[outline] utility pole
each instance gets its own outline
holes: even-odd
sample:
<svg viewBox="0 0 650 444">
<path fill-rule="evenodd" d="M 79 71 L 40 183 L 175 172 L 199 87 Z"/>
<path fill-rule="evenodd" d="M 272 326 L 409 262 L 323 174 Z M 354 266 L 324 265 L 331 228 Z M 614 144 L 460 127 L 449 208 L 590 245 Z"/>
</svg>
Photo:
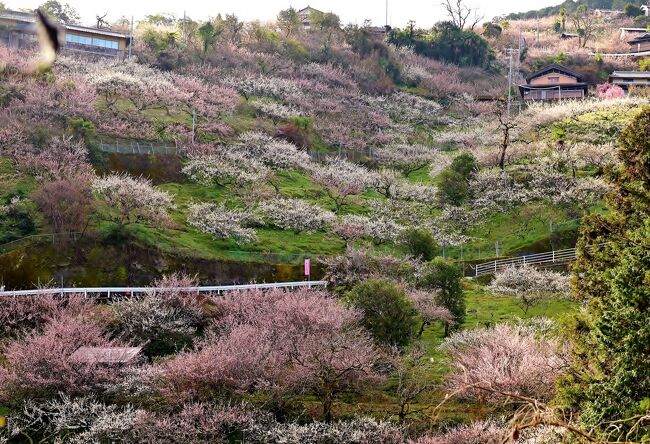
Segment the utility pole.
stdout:
<svg viewBox="0 0 650 444">
<path fill-rule="evenodd" d="M 130 36 L 128 54 L 128 58 L 130 59 L 132 54 L 133 38 L 134 21 L 134 17 L 132 15 L 130 31 Z"/>
<path fill-rule="evenodd" d="M 191 138 L 193 144 L 195 140 L 195 131 L 196 117 L 196 113 L 194 109 L 192 111 L 192 127 Z"/>
<path fill-rule="evenodd" d="M 509 61 L 508 84 L 508 94 L 507 109 L 507 113 L 508 119 L 510 119 L 511 113 L 512 88 L 513 74 L 513 54 L 515 49 L 511 48 L 507 48 L 507 53 L 509 57 Z"/>
<path fill-rule="evenodd" d="M 386 0 L 385 7 L 385 23 L 386 29 L 388 29 L 389 23 L 389 17 L 388 13 L 389 9 L 389 5 L 388 0 Z"/>
</svg>

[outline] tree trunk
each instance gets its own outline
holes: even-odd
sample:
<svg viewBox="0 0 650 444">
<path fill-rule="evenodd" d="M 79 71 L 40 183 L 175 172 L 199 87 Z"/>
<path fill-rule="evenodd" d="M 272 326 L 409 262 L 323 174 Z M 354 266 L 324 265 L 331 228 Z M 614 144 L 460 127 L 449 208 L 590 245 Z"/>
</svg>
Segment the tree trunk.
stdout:
<svg viewBox="0 0 650 444">
<path fill-rule="evenodd" d="M 333 418 L 332 411 L 333 400 L 331 394 L 327 394 L 324 399 L 323 402 L 323 411 L 324 421 L 327 423 L 331 423 Z"/>
<path fill-rule="evenodd" d="M 418 333 L 418 337 L 421 337 L 424 331 L 424 330 L 428 323 L 423 321 L 420 328 Z"/>
<path fill-rule="evenodd" d="M 400 410 L 398 414 L 399 424 L 404 424 L 406 416 L 406 404 L 401 404 L 400 406 Z"/>
</svg>

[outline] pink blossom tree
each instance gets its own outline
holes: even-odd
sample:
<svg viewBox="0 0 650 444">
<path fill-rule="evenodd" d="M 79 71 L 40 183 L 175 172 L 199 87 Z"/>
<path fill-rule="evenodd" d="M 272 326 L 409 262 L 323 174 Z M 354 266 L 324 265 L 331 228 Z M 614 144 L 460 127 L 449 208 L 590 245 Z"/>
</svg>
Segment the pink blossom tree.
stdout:
<svg viewBox="0 0 650 444">
<path fill-rule="evenodd" d="M 503 425 L 490 421 L 477 421 L 466 425 L 461 425 L 435 435 L 427 435 L 413 440 L 409 440 L 407 444 L 502 444 L 504 438 L 507 434 L 507 430 Z"/>
<path fill-rule="evenodd" d="M 550 398 L 553 394 L 553 385 L 559 374 L 567 366 L 566 352 L 560 342 L 547 334 L 542 334 L 530 327 L 499 324 L 493 328 L 460 331 L 447 338 L 441 348 L 449 354 L 452 364 L 452 371 L 448 378 L 448 387 L 462 396 L 482 401 L 497 402 L 508 398 L 508 394 L 521 395 L 541 400 Z"/>
<path fill-rule="evenodd" d="M 0 311 L 0 332 L 6 337 L 15 337 L 27 331 L 41 331 L 49 320 L 69 315 L 76 315 L 87 313 L 94 303 L 93 299 L 85 298 L 80 295 L 70 295 L 63 298 L 53 293 L 34 296 L 26 296 L 7 298 L 3 301 L 3 307 Z"/>
<path fill-rule="evenodd" d="M 412 290 L 407 293 L 408 297 L 412 300 L 415 306 L 418 311 L 422 321 L 419 333 L 420 337 L 427 326 L 437 321 L 441 321 L 444 324 L 451 326 L 454 324 L 454 317 L 448 309 L 442 306 L 437 303 L 437 295 L 431 292 L 422 290 Z"/>
<path fill-rule="evenodd" d="M 625 91 L 619 86 L 614 84 L 608 83 L 601 84 L 597 84 L 596 91 L 599 98 L 607 100 L 608 99 L 616 99 L 625 97 Z"/>
<path fill-rule="evenodd" d="M 67 315 L 50 320 L 44 327 L 42 332 L 34 331 L 23 338 L 16 339 L 3 346 L 5 361 L 0 370 L 0 398 L 6 402 L 27 398 L 49 397 L 59 392 L 71 395 L 82 394 L 90 394 L 101 390 L 102 385 L 115 381 L 119 376 L 114 370 L 92 362 L 78 362 L 71 359 L 71 355 L 81 346 L 107 347 L 119 345 L 116 341 L 110 340 L 104 333 L 101 327 L 86 316 L 73 316 Z"/>
<path fill-rule="evenodd" d="M 266 292 L 255 290 L 237 294 L 230 294 L 212 300 L 222 314 L 215 326 L 220 334 L 209 338 L 194 351 L 182 354 L 163 366 L 163 388 L 168 396 L 197 395 L 220 390 L 248 390 L 255 388 L 282 393 L 311 393 L 322 403 L 324 418 L 331 421 L 333 404 L 338 394 L 379 378 L 373 368 L 379 357 L 375 347 L 366 333 L 357 326 L 358 315 L 323 292 L 304 290 L 289 292 L 274 290 Z"/>
</svg>

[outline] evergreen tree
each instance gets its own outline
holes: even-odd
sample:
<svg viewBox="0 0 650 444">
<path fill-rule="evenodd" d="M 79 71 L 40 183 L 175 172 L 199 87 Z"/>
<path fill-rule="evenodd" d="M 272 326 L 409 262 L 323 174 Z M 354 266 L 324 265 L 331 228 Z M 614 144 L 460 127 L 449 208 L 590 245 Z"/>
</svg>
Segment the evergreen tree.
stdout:
<svg viewBox="0 0 650 444">
<path fill-rule="evenodd" d="M 561 383 L 558 402 L 572 413 L 577 412 L 583 425 L 595 428 L 596 433 L 605 429 L 607 421 L 614 421 L 650 413 L 650 107 L 644 109 L 621 135 L 620 165 L 608 174 L 615 188 L 609 199 L 610 211 L 608 215 L 591 215 L 585 222 L 578 245 L 574 282 L 576 296 L 586 304 L 572 327 L 574 342 L 574 364 Z M 646 421 L 640 434 L 650 438 L 650 428 Z M 619 424 L 625 429 L 637 421 L 633 420 Z"/>
</svg>

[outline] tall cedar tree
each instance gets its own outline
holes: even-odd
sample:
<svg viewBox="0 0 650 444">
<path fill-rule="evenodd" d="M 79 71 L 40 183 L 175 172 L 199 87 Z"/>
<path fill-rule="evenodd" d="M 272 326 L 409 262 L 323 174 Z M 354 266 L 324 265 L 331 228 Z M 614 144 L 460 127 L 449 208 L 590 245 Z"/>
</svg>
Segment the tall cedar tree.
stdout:
<svg viewBox="0 0 650 444">
<path fill-rule="evenodd" d="M 577 261 L 574 267 L 574 286 L 576 296 L 586 304 L 586 308 L 576 319 L 573 330 L 575 362 L 561 383 L 558 399 L 572 414 L 578 412 L 582 423 L 601 432 L 607 426 L 602 423 L 650 413 L 650 107 L 646 107 L 621 135 L 620 164 L 608 175 L 615 188 L 609 198 L 610 213 L 604 216 L 592 215 L 585 220 L 578 244 Z M 646 423 L 640 434 L 650 438 L 650 426 Z M 622 425 L 630 428 L 636 419 Z"/>
</svg>

